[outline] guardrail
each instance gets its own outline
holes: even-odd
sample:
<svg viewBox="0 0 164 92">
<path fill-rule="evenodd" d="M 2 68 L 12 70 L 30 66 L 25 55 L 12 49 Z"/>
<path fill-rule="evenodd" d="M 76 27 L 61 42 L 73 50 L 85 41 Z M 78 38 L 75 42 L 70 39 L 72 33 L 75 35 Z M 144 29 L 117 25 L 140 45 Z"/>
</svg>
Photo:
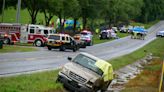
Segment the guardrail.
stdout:
<svg viewBox="0 0 164 92">
<path fill-rule="evenodd" d="M 163 60 L 162 71 L 161 71 L 161 79 L 160 79 L 160 84 L 159 84 L 159 92 L 162 92 L 162 87 L 164 87 L 164 85 L 163 85 L 164 83 L 163 82 L 164 82 L 164 79 L 163 78 L 164 78 L 164 60 Z M 164 88 L 163 89 L 164 89 Z"/>
</svg>

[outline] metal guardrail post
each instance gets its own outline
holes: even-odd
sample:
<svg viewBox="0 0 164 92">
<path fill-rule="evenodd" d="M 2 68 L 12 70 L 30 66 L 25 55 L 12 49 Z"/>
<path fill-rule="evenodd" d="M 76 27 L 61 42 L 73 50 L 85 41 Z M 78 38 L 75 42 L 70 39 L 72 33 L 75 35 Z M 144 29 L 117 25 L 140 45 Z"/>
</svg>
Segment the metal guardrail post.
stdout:
<svg viewBox="0 0 164 92">
<path fill-rule="evenodd" d="M 163 77 L 164 79 L 164 59 L 163 62 L 162 68 L 161 77 L 159 87 L 159 92 L 162 92 L 162 86 L 164 86 L 163 83 L 164 85 L 163 81 L 164 81 Z"/>
</svg>

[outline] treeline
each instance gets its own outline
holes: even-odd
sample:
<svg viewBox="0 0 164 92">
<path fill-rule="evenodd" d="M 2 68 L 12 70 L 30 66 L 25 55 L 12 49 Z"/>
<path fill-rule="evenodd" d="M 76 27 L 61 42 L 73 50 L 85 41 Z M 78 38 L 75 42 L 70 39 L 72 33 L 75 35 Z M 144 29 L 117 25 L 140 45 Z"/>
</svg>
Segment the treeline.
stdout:
<svg viewBox="0 0 164 92">
<path fill-rule="evenodd" d="M 82 19 L 83 28 L 84 27 L 86 27 L 89 19 L 90 24 L 92 25 L 94 24 L 96 20 L 104 20 L 106 25 L 117 24 L 121 22 L 127 22 L 130 20 L 146 23 L 151 21 L 164 19 L 164 0 L 21 0 L 21 8 L 23 9 L 27 9 L 31 17 L 31 23 L 34 24 L 37 22 L 36 19 L 38 12 L 40 12 L 44 13 L 45 21 L 46 25 L 48 25 L 50 21 L 53 17 L 54 15 L 59 17 L 61 26 L 63 26 L 62 21 L 62 19 L 73 18 L 75 22 L 74 27 L 76 26 L 76 21 L 80 19 Z M 17 1 L 19 0 L 5 0 L 6 4 L 5 8 L 12 6 L 16 7 Z M 0 13 L 2 13 L 3 0 L 0 0 Z"/>
</svg>

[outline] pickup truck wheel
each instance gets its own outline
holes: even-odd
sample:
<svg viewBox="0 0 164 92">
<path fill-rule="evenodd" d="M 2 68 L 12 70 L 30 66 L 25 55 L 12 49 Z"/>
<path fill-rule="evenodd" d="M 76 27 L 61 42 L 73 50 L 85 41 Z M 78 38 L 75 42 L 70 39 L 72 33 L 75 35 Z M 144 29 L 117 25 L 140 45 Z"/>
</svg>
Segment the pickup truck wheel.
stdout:
<svg viewBox="0 0 164 92">
<path fill-rule="evenodd" d="M 34 43 L 35 46 L 37 47 L 41 47 L 43 44 L 44 43 L 40 40 L 36 40 Z"/>
<path fill-rule="evenodd" d="M 66 47 L 65 49 L 65 46 L 61 46 L 60 49 L 60 51 L 65 51 Z"/>
</svg>

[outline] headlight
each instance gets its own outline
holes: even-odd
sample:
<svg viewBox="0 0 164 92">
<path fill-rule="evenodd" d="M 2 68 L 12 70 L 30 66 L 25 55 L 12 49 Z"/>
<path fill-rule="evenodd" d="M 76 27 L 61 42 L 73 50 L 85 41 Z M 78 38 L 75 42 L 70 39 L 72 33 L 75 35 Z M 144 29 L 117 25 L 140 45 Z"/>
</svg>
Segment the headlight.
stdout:
<svg viewBox="0 0 164 92">
<path fill-rule="evenodd" d="M 69 70 L 67 68 L 63 67 L 62 70 L 63 73 L 68 74 Z"/>
</svg>

